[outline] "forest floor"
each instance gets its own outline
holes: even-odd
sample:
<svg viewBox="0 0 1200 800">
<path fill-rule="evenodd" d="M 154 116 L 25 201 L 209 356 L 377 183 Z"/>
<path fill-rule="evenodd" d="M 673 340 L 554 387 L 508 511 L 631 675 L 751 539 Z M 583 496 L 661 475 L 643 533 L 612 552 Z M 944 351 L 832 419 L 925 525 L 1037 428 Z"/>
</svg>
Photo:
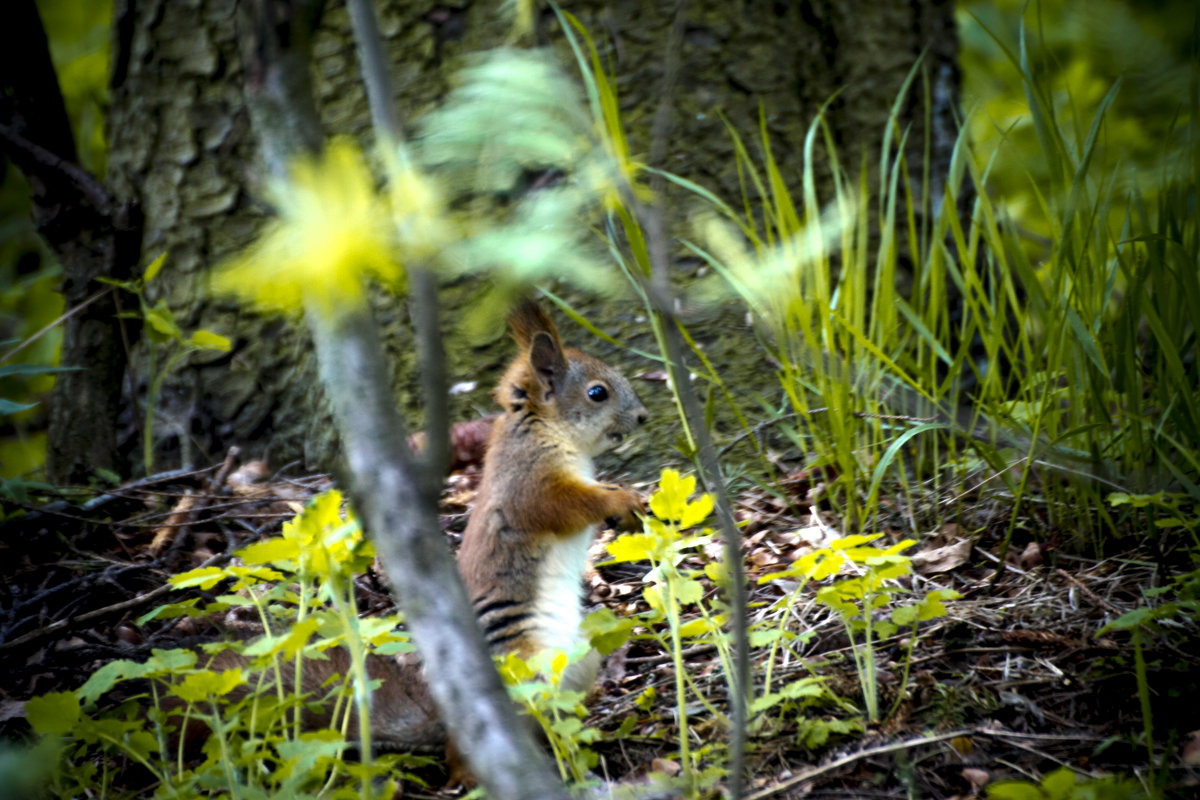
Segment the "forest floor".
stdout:
<svg viewBox="0 0 1200 800">
<path fill-rule="evenodd" d="M 962 798 L 985 795 L 985 784 L 1002 779 L 1036 780 L 1064 765 L 1084 777 L 1118 773 L 1147 780 L 1149 770 L 1131 639 L 1124 633 L 1096 635 L 1104 625 L 1141 604 L 1156 567 L 1146 559 L 1089 560 L 1040 545 L 1017 546 L 998 576 L 999 535 L 947 525 L 925 536 L 907 553 L 914 557 L 914 589 L 954 588 L 962 597 L 946 604 L 948 615 L 921 625 L 906 673 L 907 635 L 877 643 L 881 710 L 889 713 L 882 724 L 862 724 L 862 695 L 844 624 L 828 607 L 815 603 L 813 585 L 803 588 L 789 610 L 779 604 L 787 584 L 758 582 L 834 535 L 808 502 L 805 476 L 791 476 L 792 501 L 752 491 L 737 499 L 751 592 L 750 620 L 768 628 L 783 620 L 792 639 L 788 649 L 759 648 L 751 653 L 758 697 L 771 659 L 772 692 L 797 680 L 816 678 L 820 689 L 778 703 L 754 716 L 747 752 L 747 798 L 840 797 L 881 798 Z M 139 627 L 133 620 L 176 596 L 165 587 L 170 574 L 227 561 L 232 549 L 275 532 L 307 499 L 332 484 L 326 476 L 282 478 L 255 462 L 240 465 L 231 458 L 205 470 L 157 475 L 79 502 L 63 498 L 8 518 L 0 548 L 5 583 L 0 611 L 0 735 L 11 740 L 25 733 L 21 702 L 33 695 L 76 687 L 101 664 L 191 642 L 198 631 L 188 620 L 156 620 Z M 591 746 L 601 759 L 597 774 L 612 781 L 639 780 L 649 772 L 679 772 L 673 658 L 652 638 L 637 636 L 607 659 L 587 723 L 604 732 Z M 1200 784 L 1200 641 L 1159 636 L 1144 643 L 1156 743 L 1167 764 L 1168 796 L 1193 796 Z M 727 690 L 717 647 L 700 643 L 685 648 L 686 670 L 706 702 L 688 701 L 689 737 L 702 765 L 722 765 Z M 645 610 L 642 592 L 646 564 L 601 565 L 587 577 L 586 605 L 626 616 Z M 443 498 L 443 529 L 456 547 L 479 477 L 469 467 L 450 476 Z M 359 579 L 360 609 L 373 614 L 392 609 L 381 578 L 370 572 Z M 449 798 L 462 791 L 408 786 L 409 797 Z M 714 553 L 696 552 L 691 565 L 697 569 Z M 438 771 L 424 775 L 436 788 Z"/>
</svg>

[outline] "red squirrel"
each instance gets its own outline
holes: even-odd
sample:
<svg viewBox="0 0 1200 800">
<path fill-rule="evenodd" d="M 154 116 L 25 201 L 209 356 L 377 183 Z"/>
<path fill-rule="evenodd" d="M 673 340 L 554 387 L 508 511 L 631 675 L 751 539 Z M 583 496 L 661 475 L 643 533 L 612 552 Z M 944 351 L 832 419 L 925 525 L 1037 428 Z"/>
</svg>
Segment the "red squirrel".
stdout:
<svg viewBox="0 0 1200 800">
<path fill-rule="evenodd" d="M 457 558 L 458 568 L 492 654 L 516 653 L 526 660 L 545 650 L 573 650 L 580 639 L 582 577 L 587 567 L 587 552 L 601 524 L 608 520 L 627 526 L 644 507 L 636 491 L 595 480 L 593 458 L 624 441 L 647 417 L 647 411 L 627 379 L 618 371 L 577 350 L 564 348 L 552 320 L 535 302 L 524 301 L 509 315 L 509 325 L 520 350 L 492 394 L 503 410 L 493 424 L 485 456 L 482 480 Z M 371 677 L 384 680 L 371 699 L 371 730 L 377 748 L 395 751 L 427 750 L 445 744 L 446 735 L 416 661 L 370 656 L 368 666 Z M 328 651 L 329 661 L 307 661 L 301 690 L 316 694 L 332 674 L 349 675 L 349 655 L 342 649 Z M 593 650 L 563 674 L 563 687 L 576 690 L 590 689 L 601 659 Z M 328 713 L 310 713 L 305 725 L 322 728 L 330 723 Z M 237 657 L 221 654 L 215 666 L 232 666 Z M 352 720 L 348 729 L 353 734 L 358 725 Z"/>
</svg>

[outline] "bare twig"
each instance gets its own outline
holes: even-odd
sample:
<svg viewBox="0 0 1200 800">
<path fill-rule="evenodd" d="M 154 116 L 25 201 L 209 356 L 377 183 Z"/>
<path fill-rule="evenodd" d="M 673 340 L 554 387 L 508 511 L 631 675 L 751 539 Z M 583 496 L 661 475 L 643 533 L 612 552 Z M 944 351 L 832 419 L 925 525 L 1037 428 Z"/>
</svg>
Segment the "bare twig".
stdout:
<svg viewBox="0 0 1200 800">
<path fill-rule="evenodd" d="M 126 600 L 53 622 L 46 626 L 9 641 L 0 643 L 0 651 L 11 649 L 26 645 L 79 626 L 85 623 L 144 605 L 174 589 L 171 584 L 163 584 L 150 591 Z M 199 569 L 222 564 L 232 557 L 232 552 L 223 552 L 212 556 L 197 567 Z"/>
<path fill-rule="evenodd" d="M 1123 612 L 1104 599 L 1096 594 L 1074 576 L 1062 568 L 1057 568 L 1055 572 L 1077 588 L 1098 606 L 1106 610 L 1115 615 L 1120 616 Z"/>
<path fill-rule="evenodd" d="M 449 464 L 449 424 L 445 354 L 441 336 L 436 277 L 421 265 L 409 265 L 409 310 L 418 349 L 418 361 L 426 418 L 424 459 L 425 467 L 421 472 L 435 487 L 439 486 Z M 372 3 L 367 0 L 350 0 L 348 8 L 376 135 L 381 148 L 385 150 L 385 163 L 394 164 L 399 155 L 396 151 L 403 141 L 402 123 L 394 104 L 387 62 Z"/>
<path fill-rule="evenodd" d="M 723 542 L 734 639 L 734 674 L 731 681 L 732 728 L 730 742 L 729 797 L 739 799 L 742 791 L 745 737 L 748 719 L 749 649 L 745 607 L 747 595 L 740 546 L 741 542 L 715 448 L 704 422 L 703 410 L 691 382 L 683 357 L 683 342 L 671 297 L 667 243 L 661 208 L 642 205 L 630 187 L 625 187 L 623 200 L 641 223 L 644 232 L 651 269 L 649 281 L 643 281 L 642 288 L 656 315 L 661 319 L 668 371 L 683 410 L 684 422 L 694 439 L 699 470 L 706 489 L 714 496 L 718 520 Z M 675 84 L 678 78 L 686 7 L 686 0 L 676 0 L 667 48 L 663 84 L 652 133 L 650 160 L 651 165 L 662 162 L 672 122 Z M 661 173 L 654 171 L 652 187 L 655 196 L 662 198 L 665 186 Z"/>
<path fill-rule="evenodd" d="M 779 783 L 748 795 L 744 800 L 764 800 L 801 784 L 858 761 L 865 759 L 961 737 L 987 732 L 976 728 L 966 728 L 923 737 L 904 740 L 861 750 L 834 760 L 824 765 L 806 770 Z"/>
<path fill-rule="evenodd" d="M 82 302 L 77 304 L 43 327 L 6 353 L 0 356 L 0 364 L 7 361 L 34 343 L 51 330 L 85 309 L 93 303 L 115 290 L 114 286 L 109 285 L 99 290 Z"/>
</svg>

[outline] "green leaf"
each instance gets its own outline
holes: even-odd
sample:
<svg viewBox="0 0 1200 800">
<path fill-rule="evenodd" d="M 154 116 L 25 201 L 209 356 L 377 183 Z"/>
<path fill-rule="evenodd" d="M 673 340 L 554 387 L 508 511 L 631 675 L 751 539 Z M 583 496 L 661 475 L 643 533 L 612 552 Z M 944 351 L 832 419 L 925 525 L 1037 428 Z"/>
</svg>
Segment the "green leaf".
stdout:
<svg viewBox="0 0 1200 800">
<path fill-rule="evenodd" d="M 1048 800 L 1040 788 L 1026 781 L 1003 781 L 990 784 L 986 787 L 987 795 L 990 800 Z"/>
<path fill-rule="evenodd" d="M 603 655 L 608 655 L 628 641 L 634 626 L 633 620 L 618 616 L 610 609 L 605 607 L 589 614 L 585 617 L 581 626 L 581 632 L 590 640 L 593 647 Z"/>
<path fill-rule="evenodd" d="M 56 692 L 32 698 L 25 703 L 25 715 L 35 732 L 44 735 L 59 735 L 69 733 L 80 719 L 81 709 L 79 700 L 73 692 Z"/>
<path fill-rule="evenodd" d="M 167 650 L 156 649 L 152 651 L 152 657 L 146 661 L 146 666 L 159 673 L 170 673 L 192 668 L 198 659 L 194 651 L 182 648 Z"/>
<path fill-rule="evenodd" d="M 204 590 L 209 590 L 222 580 L 232 577 L 224 568 L 211 566 L 188 571 L 170 577 L 169 583 L 177 589 L 198 587 Z"/>
<path fill-rule="evenodd" d="M 919 621 L 925 621 L 946 616 L 947 611 L 942 601 L 956 599 L 961 596 L 956 590 L 935 590 L 928 593 L 918 604 L 919 613 L 918 617 Z"/>
<path fill-rule="evenodd" d="M 95 475 L 113 487 L 120 485 L 122 479 L 120 475 L 114 471 L 101 467 L 96 467 L 94 471 Z"/>
<path fill-rule="evenodd" d="M 157 739 L 149 731 L 143 730 L 134 730 L 129 732 L 125 740 L 125 745 L 129 748 L 130 752 L 139 756 L 143 759 L 149 760 L 152 755 L 158 753 L 159 749 L 159 744 Z"/>
<path fill-rule="evenodd" d="M 1123 614 L 1102 628 L 1097 635 L 1113 630 L 1130 630 L 1155 619 L 1155 613 L 1153 609 L 1146 607 L 1139 607 Z"/>
<path fill-rule="evenodd" d="M 551 728 L 558 736 L 569 739 L 575 736 L 582 730 L 583 726 L 582 721 L 575 717 L 565 717 L 552 724 Z"/>
<path fill-rule="evenodd" d="M 749 631 L 749 643 L 752 648 L 756 648 L 763 647 L 776 641 L 782 637 L 784 633 L 782 629 L 778 628 L 771 628 L 767 629 L 757 629 Z"/>
<path fill-rule="evenodd" d="M 128 660 L 115 660 L 106 664 L 92 674 L 88 679 L 76 692 L 79 698 L 91 704 L 120 681 L 133 677 L 140 677 L 147 672 L 146 665 Z"/>
<path fill-rule="evenodd" d="M 1070 800 L 1077 781 L 1075 773 L 1067 767 L 1062 767 L 1043 777 L 1041 785 L 1044 795 L 1051 800 Z"/>
<path fill-rule="evenodd" d="M 165 251 L 160 254 L 152 261 L 145 268 L 142 279 L 144 284 L 150 283 L 157 275 L 163 266 L 167 256 L 167 252 Z"/>
<path fill-rule="evenodd" d="M 173 313 L 167 306 L 165 300 L 160 300 L 155 306 L 143 308 L 143 315 L 151 330 L 159 334 L 158 341 L 177 340 L 182 340 L 183 335 L 175 320 Z"/>
<path fill-rule="evenodd" d="M 694 604 L 700 602 L 703 596 L 703 586 L 699 581 L 691 579 L 682 579 L 677 582 L 674 588 L 677 601 L 682 606 Z"/>
<path fill-rule="evenodd" d="M 54 366 L 35 364 L 20 363 L 0 366 L 0 378 L 18 375 L 24 375 L 33 376 L 37 375 L 58 373 L 77 370 L 81 367 L 67 366 Z"/>
<path fill-rule="evenodd" d="M 776 705 L 783 700 L 783 696 L 778 693 L 768 693 L 753 699 L 750 710 L 753 715 L 769 709 Z"/>
<path fill-rule="evenodd" d="M 202 349 L 213 350 L 224 352 L 229 352 L 231 348 L 231 342 L 227 337 L 205 330 L 196 330 L 189 339 L 190 344 Z"/>
<path fill-rule="evenodd" d="M 170 619 L 184 616 L 191 617 L 201 616 L 203 612 L 195 607 L 200 598 L 190 598 L 177 602 L 160 605 L 135 620 L 135 624 L 139 627 L 154 619 Z"/>
<path fill-rule="evenodd" d="M 301 555 L 300 544 L 297 540 L 275 537 L 245 546 L 238 551 L 238 555 L 244 563 L 250 565 L 273 564 L 278 566 L 277 562 L 288 561 L 293 561 Z"/>
<path fill-rule="evenodd" d="M 219 673 L 209 670 L 204 670 L 188 675 L 177 685 L 171 688 L 172 693 L 189 702 L 199 702 L 211 696 L 224 696 L 244 682 L 241 668 L 232 668 Z"/>
<path fill-rule="evenodd" d="M 890 617 L 893 622 L 898 626 L 903 627 L 909 627 L 919 618 L 918 613 L 918 608 L 912 605 L 899 607 L 893 610 Z"/>
<path fill-rule="evenodd" d="M 19 403 L 6 399 L 0 397 L 0 414 L 9 414 L 27 410 L 36 407 L 39 403 L 31 403 L 27 404 Z"/>
<path fill-rule="evenodd" d="M 94 672 L 84 684 L 76 692 L 77 696 L 86 703 L 95 702 L 99 697 L 121 681 L 135 678 L 154 677 L 175 673 L 191 668 L 197 660 L 197 654 L 190 650 L 179 648 L 170 650 L 153 649 L 151 658 L 142 663 L 122 659 L 110 662 Z"/>
</svg>

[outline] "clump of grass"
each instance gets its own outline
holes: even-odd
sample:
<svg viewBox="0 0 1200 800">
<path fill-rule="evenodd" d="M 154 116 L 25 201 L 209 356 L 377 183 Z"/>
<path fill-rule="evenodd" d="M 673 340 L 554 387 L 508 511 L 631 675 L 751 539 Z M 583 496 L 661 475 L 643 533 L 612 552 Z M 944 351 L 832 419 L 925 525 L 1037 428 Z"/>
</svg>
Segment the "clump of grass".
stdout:
<svg viewBox="0 0 1200 800">
<path fill-rule="evenodd" d="M 1034 213 L 1052 234 L 1040 250 L 1023 238 L 1020 222 L 1004 215 L 989 194 L 988 154 L 976 153 L 964 135 L 956 143 L 941 207 L 932 209 L 929 172 L 907 164 L 907 133 L 896 125 L 885 138 L 872 202 L 865 168 L 855 175 L 840 160 L 827 125 L 819 116 L 808 130 L 799 202 L 792 197 L 774 159 L 764 123 L 756 159 L 731 127 L 743 190 L 738 211 L 681 178 L 674 181 L 696 192 L 709 208 L 687 246 L 720 276 L 714 293 L 733 292 L 749 309 L 779 367 L 778 378 L 812 463 L 834 476 L 825 495 L 848 533 L 879 524 L 881 496 L 910 509 L 924 498 L 961 495 L 970 482 L 986 478 L 1008 508 L 1004 547 L 1025 516 L 1037 516 L 1045 529 L 1081 532 L 1077 545 L 1103 550 L 1131 529 L 1102 502 L 1110 491 L 1146 494 L 1166 490 L 1200 501 L 1200 382 L 1195 321 L 1200 313 L 1200 225 L 1189 209 L 1200 181 L 1194 145 L 1178 165 L 1177 178 L 1151 203 L 1092 168 L 1092 157 L 1121 84 L 1115 84 L 1097 107 L 1089 130 L 1078 134 L 1055 115 L 1023 40 L 1011 57 L 1027 84 L 1031 120 L 1052 176 Z M 832 166 L 832 187 L 823 196 L 817 189 L 813 165 L 823 157 Z M 901 254 L 912 269 L 906 295 L 897 288 Z M 917 65 L 896 102 L 894 119 L 920 70 Z"/>
</svg>

